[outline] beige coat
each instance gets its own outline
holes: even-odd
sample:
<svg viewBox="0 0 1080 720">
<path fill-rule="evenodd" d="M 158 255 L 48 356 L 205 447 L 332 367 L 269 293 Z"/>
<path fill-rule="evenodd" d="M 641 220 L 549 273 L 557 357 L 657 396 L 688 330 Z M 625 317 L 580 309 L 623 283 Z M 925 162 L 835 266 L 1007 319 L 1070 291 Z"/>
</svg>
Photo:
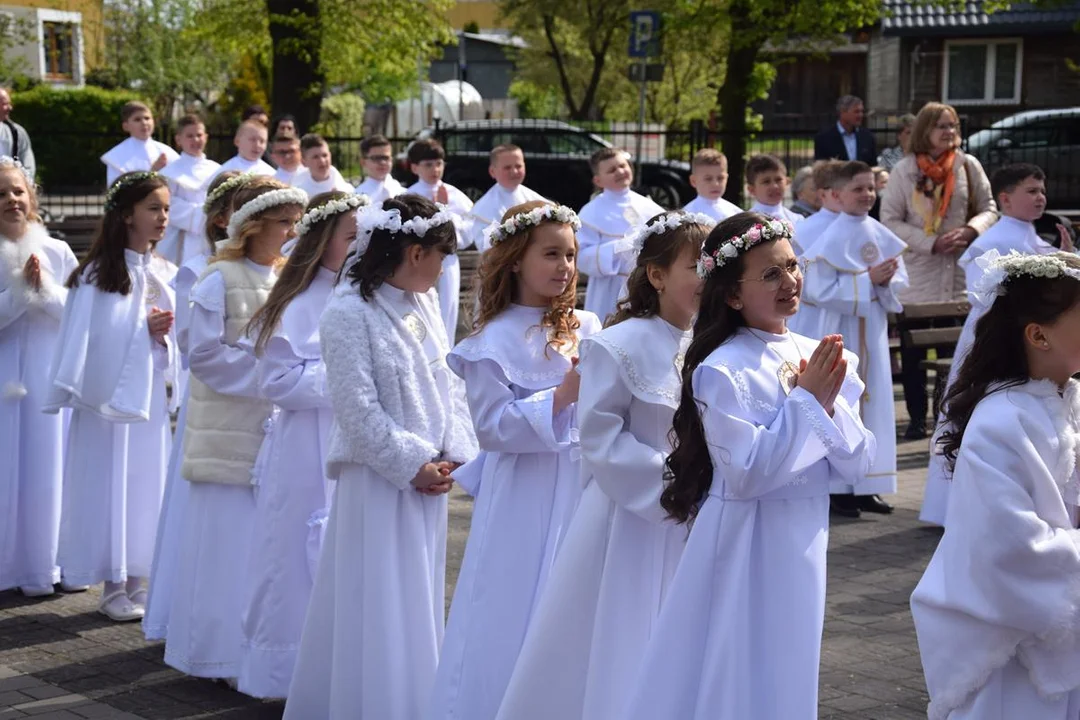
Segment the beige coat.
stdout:
<svg viewBox="0 0 1080 720">
<path fill-rule="evenodd" d="M 903 303 L 936 302 L 963 299 L 965 290 L 964 272 L 957 263 L 959 255 L 932 253 L 935 236 L 925 234 L 923 218 L 912 205 L 912 198 L 919 172 L 915 157 L 909 154 L 893 167 L 881 201 L 880 221 L 909 245 L 905 260 L 910 280 L 909 287 L 899 295 Z M 977 158 L 959 153 L 953 167 L 956 178 L 953 195 L 939 233 L 968 225 L 980 235 L 995 223 L 998 216 L 989 181 Z M 969 174 L 972 182 L 974 199 L 970 204 L 976 213 L 968 220 L 969 197 L 972 193 L 968 180 Z"/>
</svg>

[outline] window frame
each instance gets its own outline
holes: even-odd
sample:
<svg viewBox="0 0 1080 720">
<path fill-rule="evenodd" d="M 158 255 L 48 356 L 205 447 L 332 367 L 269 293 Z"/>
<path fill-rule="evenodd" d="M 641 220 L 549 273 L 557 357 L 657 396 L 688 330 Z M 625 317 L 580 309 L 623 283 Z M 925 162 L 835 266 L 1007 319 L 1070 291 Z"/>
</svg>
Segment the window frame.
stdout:
<svg viewBox="0 0 1080 720">
<path fill-rule="evenodd" d="M 956 39 L 945 40 L 941 93 L 944 103 L 956 106 L 968 106 L 995 105 L 1004 106 L 1021 104 L 1023 73 L 1023 38 L 1018 37 L 1002 38 Z M 949 90 L 951 49 L 960 46 L 985 46 L 987 50 L 982 99 L 962 99 L 950 97 Z M 1017 58 L 1013 83 L 1013 95 L 1008 98 L 994 98 L 994 86 L 997 52 L 998 46 L 1012 45 L 1016 47 Z"/>
<path fill-rule="evenodd" d="M 38 73 L 41 80 L 45 83 L 55 86 L 72 87 L 80 87 L 84 86 L 85 68 L 83 27 L 83 17 L 81 12 L 38 8 L 36 12 L 37 37 L 38 41 Z M 71 75 L 53 74 L 49 72 L 49 49 L 45 46 L 49 38 L 46 33 L 46 26 L 51 24 L 70 25 L 71 59 Z"/>
</svg>

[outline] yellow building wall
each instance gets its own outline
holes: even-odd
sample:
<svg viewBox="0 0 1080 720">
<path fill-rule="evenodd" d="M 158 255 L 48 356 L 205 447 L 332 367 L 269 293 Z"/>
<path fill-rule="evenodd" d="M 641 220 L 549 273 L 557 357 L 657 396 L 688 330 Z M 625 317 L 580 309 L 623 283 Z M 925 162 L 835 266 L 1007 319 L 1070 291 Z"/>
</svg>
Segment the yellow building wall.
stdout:
<svg viewBox="0 0 1080 720">
<path fill-rule="evenodd" d="M 84 47 L 84 62 L 87 71 L 99 66 L 103 60 L 104 50 L 103 0 L 2 0 L 0 4 L 17 7 L 45 8 L 56 10 L 82 13 L 82 31 Z"/>
<path fill-rule="evenodd" d="M 475 22 L 481 30 L 490 30 L 504 27 L 499 16 L 499 3 L 488 0 L 458 0 L 455 4 L 447 13 L 448 20 L 455 30 L 461 30 L 468 23 Z"/>
</svg>

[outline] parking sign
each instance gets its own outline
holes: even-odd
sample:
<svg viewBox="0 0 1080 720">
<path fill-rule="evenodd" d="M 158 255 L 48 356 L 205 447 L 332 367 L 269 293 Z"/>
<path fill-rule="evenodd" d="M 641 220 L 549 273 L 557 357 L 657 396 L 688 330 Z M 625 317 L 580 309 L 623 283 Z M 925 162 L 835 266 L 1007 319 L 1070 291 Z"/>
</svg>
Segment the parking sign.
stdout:
<svg viewBox="0 0 1080 720">
<path fill-rule="evenodd" d="M 629 57 L 634 58 L 647 58 L 659 56 L 661 51 L 660 41 L 661 37 L 661 17 L 659 12 L 653 11 L 635 11 L 630 13 L 631 29 L 629 44 Z"/>
</svg>

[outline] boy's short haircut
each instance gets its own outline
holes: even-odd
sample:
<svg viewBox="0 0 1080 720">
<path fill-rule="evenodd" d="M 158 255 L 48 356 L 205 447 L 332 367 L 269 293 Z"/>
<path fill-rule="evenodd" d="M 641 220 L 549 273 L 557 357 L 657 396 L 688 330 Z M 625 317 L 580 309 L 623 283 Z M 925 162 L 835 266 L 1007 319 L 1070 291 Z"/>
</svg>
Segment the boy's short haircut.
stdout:
<svg viewBox="0 0 1080 720">
<path fill-rule="evenodd" d="M 247 107 L 243 112 L 241 116 L 241 121 L 245 122 L 257 115 L 268 115 L 266 110 L 261 104 L 255 104 Z"/>
<path fill-rule="evenodd" d="M 1015 190 L 1019 184 L 1030 178 L 1040 181 L 1045 181 L 1046 177 L 1044 172 L 1039 166 L 1028 163 L 1015 163 L 1000 167 L 993 174 L 991 178 L 991 185 L 993 196 L 996 202 L 1002 193 L 1009 193 Z"/>
<path fill-rule="evenodd" d="M 424 138 L 417 140 L 408 148 L 407 155 L 408 162 L 411 164 L 419 164 L 425 161 L 440 160 L 445 160 L 446 155 L 442 146 L 437 140 Z"/>
<path fill-rule="evenodd" d="M 125 122 L 138 112 L 146 112 L 152 114 L 151 110 L 145 103 L 138 101 L 129 101 L 122 106 L 121 113 L 122 122 Z"/>
<path fill-rule="evenodd" d="M 386 146 L 390 148 L 391 144 L 386 137 L 380 134 L 376 134 L 362 138 L 360 145 L 360 152 L 362 157 L 366 157 L 373 148 Z"/>
<path fill-rule="evenodd" d="M 746 183 L 750 185 L 754 184 L 760 175 L 769 172 L 778 172 L 786 176 L 787 172 L 784 163 L 774 156 L 766 154 L 758 154 L 751 157 L 747 162 L 745 170 L 746 179 Z"/>
<path fill-rule="evenodd" d="M 845 161 L 832 159 L 816 161 L 812 166 L 812 178 L 816 189 L 820 190 L 829 189 L 836 189 L 836 174 L 839 168 L 843 165 Z"/>
<path fill-rule="evenodd" d="M 300 139 L 300 146 L 302 154 L 303 153 L 309 150 L 323 146 L 328 146 L 326 140 L 320 135 L 316 133 L 309 133 L 304 135 Z"/>
<path fill-rule="evenodd" d="M 277 135 L 273 138 L 273 144 L 287 143 L 291 145 L 300 145 L 300 140 L 293 134 L 282 133 Z"/>
<path fill-rule="evenodd" d="M 691 172 L 697 172 L 698 168 L 721 166 L 726 173 L 728 166 L 727 157 L 721 152 L 712 148 L 705 148 L 698 151 L 693 157 L 691 163 Z"/>
<path fill-rule="evenodd" d="M 604 147 L 594 152 L 589 159 L 590 168 L 593 175 L 598 175 L 601 163 L 619 157 L 623 157 L 627 155 L 626 151 L 620 148 L 614 147 Z"/>
<path fill-rule="evenodd" d="M 203 119 L 197 113 L 186 113 L 177 120 L 176 133 L 178 134 L 188 127 L 196 125 L 205 125 Z"/>
<path fill-rule="evenodd" d="M 495 147 L 490 151 L 489 158 L 489 163 L 493 168 L 497 161 L 498 156 L 503 153 L 513 152 L 517 152 L 524 154 L 521 148 L 515 144 L 505 143 Z"/>
<path fill-rule="evenodd" d="M 804 166 L 797 171 L 792 179 L 791 188 L 792 194 L 797 197 L 803 189 L 807 181 L 813 182 L 813 178 L 814 170 L 812 166 Z"/>
<path fill-rule="evenodd" d="M 856 176 L 864 174 L 872 174 L 871 166 L 864 162 L 860 161 L 848 161 L 842 162 L 835 172 L 835 179 L 833 185 L 833 189 L 839 189 L 851 182 Z"/>
<path fill-rule="evenodd" d="M 239 137 L 246 129 L 251 129 L 265 133 L 267 132 L 266 126 L 256 121 L 248 120 L 243 122 L 238 126 L 235 137 Z"/>
</svg>

